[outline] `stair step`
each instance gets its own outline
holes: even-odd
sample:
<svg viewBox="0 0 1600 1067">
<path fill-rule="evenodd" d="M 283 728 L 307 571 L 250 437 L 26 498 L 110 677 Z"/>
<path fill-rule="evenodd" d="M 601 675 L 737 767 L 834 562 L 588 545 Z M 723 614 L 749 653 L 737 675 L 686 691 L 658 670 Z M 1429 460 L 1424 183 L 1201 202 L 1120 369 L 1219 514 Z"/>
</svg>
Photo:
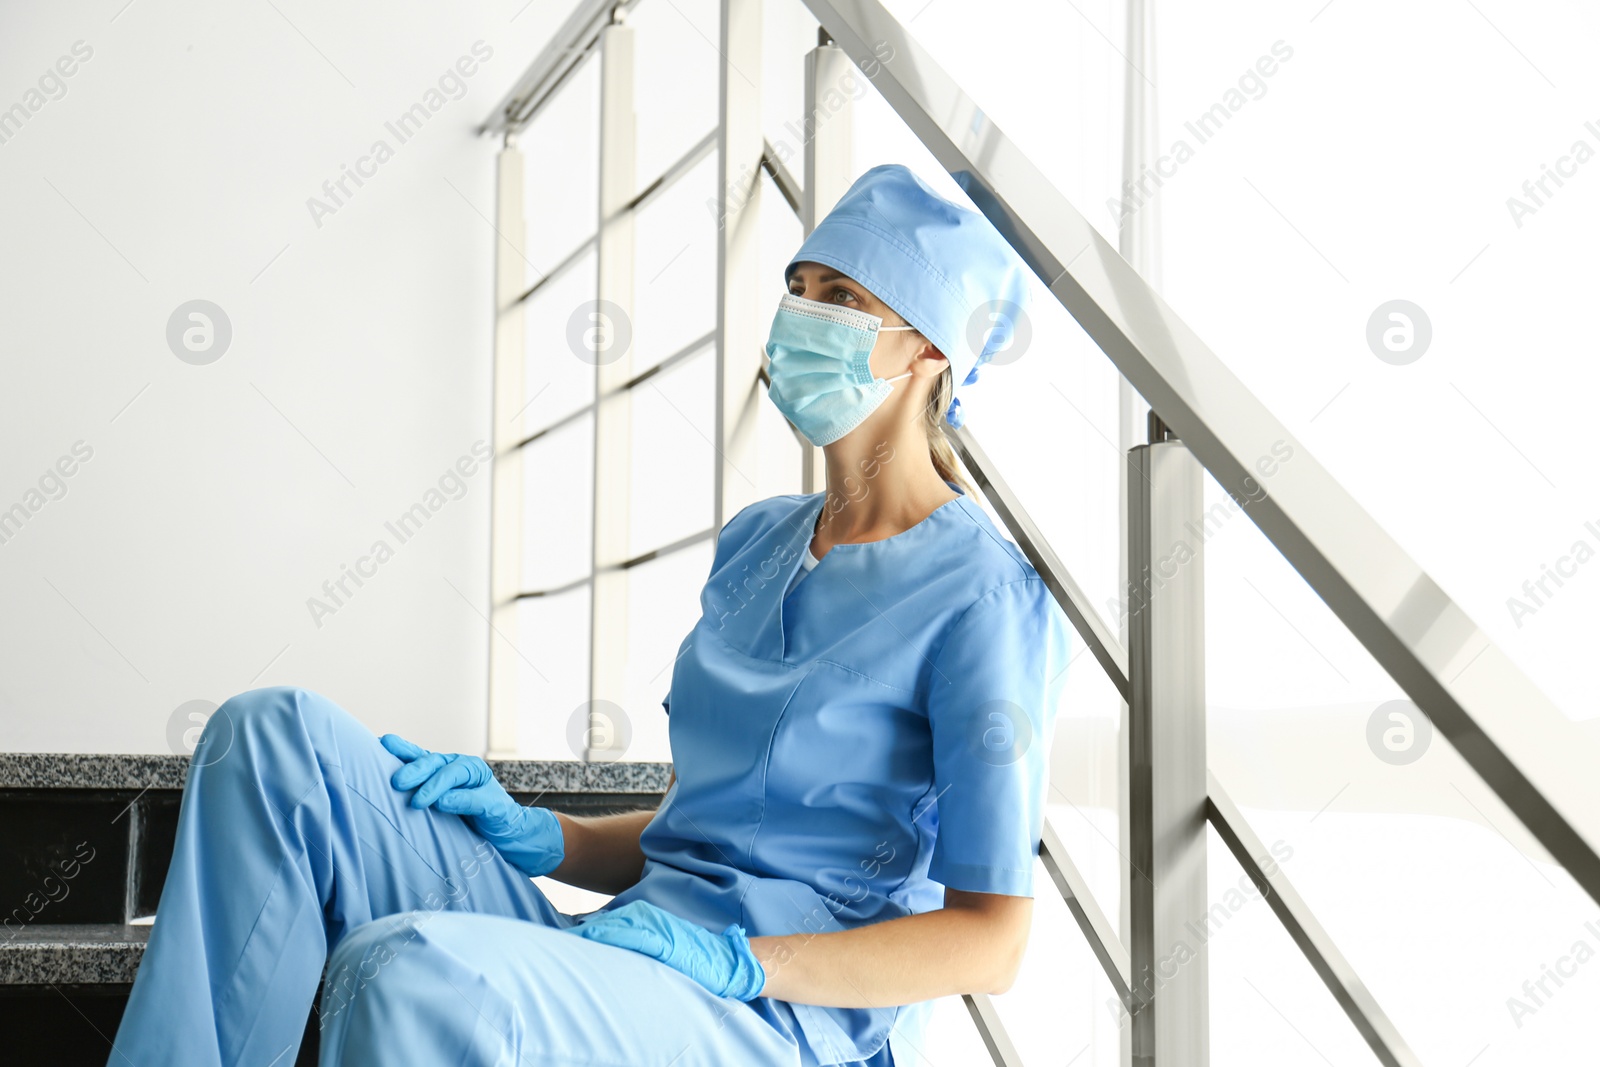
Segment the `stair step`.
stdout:
<svg viewBox="0 0 1600 1067">
<path fill-rule="evenodd" d="M 0 917 L 0 995 L 24 987 L 127 985 L 133 981 L 172 854 L 190 760 L 188 756 L 128 754 L 0 753 L 0 901 L 8 902 Z M 670 762 L 543 760 L 496 760 L 489 763 L 504 786 L 517 800 L 576 815 L 655 807 L 668 786 Z"/>
<path fill-rule="evenodd" d="M 131 985 L 151 930 L 150 925 L 98 924 L 31 924 L 10 932 L 10 938 L 0 937 L 0 986 L 59 985 Z"/>
<path fill-rule="evenodd" d="M 42 753 L 0 753 L 0 789 L 183 790 L 190 758 L 186 755 Z M 591 793 L 658 794 L 666 791 L 673 764 L 663 761 L 489 760 L 489 766 L 511 794 L 568 793 Z"/>
</svg>

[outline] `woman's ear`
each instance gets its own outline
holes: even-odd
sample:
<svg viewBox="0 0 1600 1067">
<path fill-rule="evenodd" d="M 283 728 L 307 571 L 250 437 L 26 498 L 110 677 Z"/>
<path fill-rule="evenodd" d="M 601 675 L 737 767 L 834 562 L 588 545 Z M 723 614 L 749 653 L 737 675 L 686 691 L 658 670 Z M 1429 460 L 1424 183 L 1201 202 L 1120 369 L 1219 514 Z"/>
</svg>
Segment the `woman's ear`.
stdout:
<svg viewBox="0 0 1600 1067">
<path fill-rule="evenodd" d="M 948 365 L 948 361 L 942 352 L 930 341 L 924 340 L 914 358 L 914 363 L 920 364 L 924 359 L 934 364 L 931 373 L 937 375 Z"/>
</svg>

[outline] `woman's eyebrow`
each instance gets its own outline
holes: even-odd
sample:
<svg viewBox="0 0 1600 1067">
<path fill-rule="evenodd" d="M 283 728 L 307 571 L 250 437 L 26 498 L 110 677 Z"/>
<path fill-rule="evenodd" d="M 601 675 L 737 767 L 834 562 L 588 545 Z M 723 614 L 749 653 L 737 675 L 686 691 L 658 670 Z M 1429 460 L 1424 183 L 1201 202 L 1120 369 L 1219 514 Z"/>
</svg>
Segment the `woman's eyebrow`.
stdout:
<svg viewBox="0 0 1600 1067">
<path fill-rule="evenodd" d="M 848 276 L 834 270 L 825 270 L 817 276 L 817 284 L 823 284 L 838 280 L 848 282 L 853 286 L 859 286 L 858 282 Z M 798 271 L 787 279 L 786 287 L 791 286 L 795 280 L 801 280 Z M 864 291 L 856 295 L 864 299 L 871 299 Z"/>
</svg>

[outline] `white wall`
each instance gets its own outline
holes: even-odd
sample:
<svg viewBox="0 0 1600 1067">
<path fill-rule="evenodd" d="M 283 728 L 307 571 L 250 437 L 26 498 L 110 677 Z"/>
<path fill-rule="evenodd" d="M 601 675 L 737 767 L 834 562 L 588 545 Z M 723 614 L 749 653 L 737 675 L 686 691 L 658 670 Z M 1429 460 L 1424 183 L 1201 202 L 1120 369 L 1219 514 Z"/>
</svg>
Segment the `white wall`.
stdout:
<svg viewBox="0 0 1600 1067">
<path fill-rule="evenodd" d="M 174 709 L 267 684 L 301 684 L 329 695 L 379 732 L 391 730 L 444 750 L 481 751 L 484 742 L 489 478 L 481 468 L 405 543 L 385 528 L 489 433 L 494 142 L 472 134 L 571 6 L 501 3 L 318 6 L 292 0 L 242 5 L 108 1 L 89 5 L 7 4 L 0 20 L 0 108 L 37 106 L 22 122 L 14 111 L 0 146 L 0 199 L 6 206 L 0 269 L 0 508 L 38 506 L 0 545 L 0 750 L 167 752 Z M 180 361 L 166 342 L 168 317 L 194 298 L 220 305 L 233 328 L 228 350 L 206 366 Z M 315 620 L 306 602 L 383 538 L 395 553 L 332 614 Z M 332 213 L 316 219 L 306 203 L 383 139 L 394 152 Z M 384 126 L 418 102 L 438 107 L 405 143 Z M 477 41 L 479 63 L 431 101 L 424 96 Z M 77 445 L 88 457 L 59 488 L 46 472 Z M 47 74 L 76 47 L 81 59 L 59 86 Z"/>
</svg>

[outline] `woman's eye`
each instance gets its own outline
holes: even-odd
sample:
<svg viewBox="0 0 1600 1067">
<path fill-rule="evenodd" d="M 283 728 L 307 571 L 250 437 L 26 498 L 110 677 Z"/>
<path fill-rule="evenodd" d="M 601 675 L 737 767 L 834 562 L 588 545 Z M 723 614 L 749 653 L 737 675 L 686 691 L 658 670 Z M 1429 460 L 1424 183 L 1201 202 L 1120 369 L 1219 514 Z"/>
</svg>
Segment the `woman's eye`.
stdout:
<svg viewBox="0 0 1600 1067">
<path fill-rule="evenodd" d="M 835 287 L 830 296 L 836 301 L 841 297 L 846 297 L 852 300 L 856 300 L 856 295 L 849 289 L 842 287 Z M 803 298 L 803 293 L 801 290 L 791 286 L 785 290 L 790 295 Z"/>
</svg>

